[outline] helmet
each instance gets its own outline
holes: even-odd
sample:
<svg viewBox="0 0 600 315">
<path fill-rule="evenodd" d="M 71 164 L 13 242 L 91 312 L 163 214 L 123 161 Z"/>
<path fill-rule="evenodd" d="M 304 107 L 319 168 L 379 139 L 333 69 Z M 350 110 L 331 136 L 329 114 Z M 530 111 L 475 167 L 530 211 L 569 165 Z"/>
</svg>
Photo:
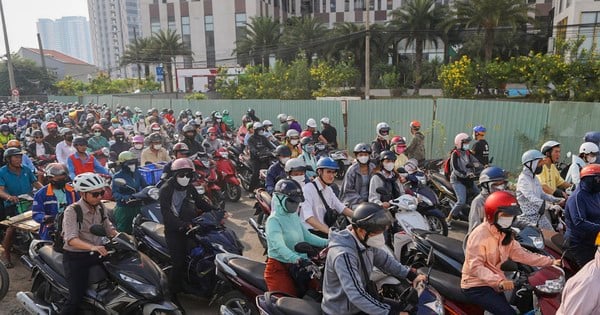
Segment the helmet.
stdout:
<svg viewBox="0 0 600 315">
<path fill-rule="evenodd" d="M 600 131 L 590 131 L 585 134 L 584 139 L 585 142 L 592 142 L 598 145 L 600 145 Z"/>
<path fill-rule="evenodd" d="M 281 157 L 290 157 L 292 153 L 291 154 L 291 150 L 286 146 L 284 145 L 280 145 L 276 147 L 275 152 L 276 156 Z"/>
<path fill-rule="evenodd" d="M 100 125 L 102 125 L 104 127 L 109 127 L 111 125 L 110 121 L 106 118 L 102 117 L 104 118 L 100 118 L 99 121 Z"/>
<path fill-rule="evenodd" d="M 61 163 L 51 163 L 46 166 L 45 171 L 45 176 L 49 178 L 55 177 L 56 176 L 60 176 L 65 175 L 63 176 L 68 176 L 68 170 L 66 165 Z"/>
<path fill-rule="evenodd" d="M 389 150 L 383 150 L 379 155 L 379 161 L 382 162 L 382 161 L 387 160 L 396 161 L 397 158 L 395 153 Z"/>
<path fill-rule="evenodd" d="M 69 133 L 70 133 L 74 132 L 69 128 L 65 128 L 67 127 L 60 129 L 60 135 L 63 136 Z"/>
<path fill-rule="evenodd" d="M 189 124 L 187 124 L 183 126 L 182 130 L 184 133 L 189 132 L 194 132 L 196 129 L 193 125 Z"/>
<path fill-rule="evenodd" d="M 117 117 L 113 117 L 111 120 L 111 123 L 120 123 L 119 119 Z"/>
<path fill-rule="evenodd" d="M 288 117 L 287 115 L 286 121 L 295 121 L 295 117 L 291 115 L 289 115 Z"/>
<path fill-rule="evenodd" d="M 64 124 L 72 124 L 72 122 L 70 118 L 64 118 L 62 122 Z"/>
<path fill-rule="evenodd" d="M 311 128 L 317 128 L 317 125 L 315 119 L 311 118 L 309 118 L 306 123 L 307 126 Z"/>
<path fill-rule="evenodd" d="M 294 180 L 290 179 L 282 179 L 277 182 L 274 189 L 274 193 L 284 195 L 288 197 L 288 200 L 298 204 L 305 201 L 302 189 L 299 183 Z M 287 204 L 286 207 L 287 209 Z"/>
<path fill-rule="evenodd" d="M 544 156 L 540 151 L 536 150 L 527 150 L 522 156 L 522 164 L 526 164 L 533 161 L 538 160 L 540 160 L 544 158 Z"/>
<path fill-rule="evenodd" d="M 593 176 L 599 176 L 600 174 L 600 164 L 590 164 L 584 167 L 583 167 L 580 173 L 580 178 L 583 179 L 584 177 Z"/>
<path fill-rule="evenodd" d="M 157 132 L 155 132 L 151 134 L 148 137 L 150 143 L 159 142 L 163 141 L 161 135 Z"/>
<path fill-rule="evenodd" d="M 154 131 L 160 131 L 161 128 L 159 123 L 152 123 L 150 127 L 151 130 Z"/>
<path fill-rule="evenodd" d="M 0 127 L 0 132 L 10 131 L 10 127 L 6 124 L 1 124 Z"/>
<path fill-rule="evenodd" d="M 128 151 L 122 151 L 118 156 L 118 162 L 120 163 L 124 163 L 128 161 L 133 160 L 137 161 L 137 158 L 132 152 Z"/>
<path fill-rule="evenodd" d="M 262 123 L 264 127 L 273 126 L 273 123 L 269 120 L 264 120 Z"/>
<path fill-rule="evenodd" d="M 282 113 L 280 115 L 279 113 L 277 117 L 281 124 L 282 123 L 286 121 L 288 116 L 286 114 Z"/>
<path fill-rule="evenodd" d="M 40 123 L 38 119 L 34 118 L 33 118 L 29 120 L 29 123 L 32 124 L 38 124 Z"/>
<path fill-rule="evenodd" d="M 99 175 L 95 173 L 90 172 L 86 172 L 78 175 L 73 179 L 73 186 L 77 192 L 89 192 L 94 190 L 103 189 L 107 186 L 103 178 Z"/>
<path fill-rule="evenodd" d="M 415 120 L 413 121 L 411 121 L 410 125 L 411 129 L 419 130 L 421 127 L 421 123 L 419 121 Z"/>
<path fill-rule="evenodd" d="M 482 171 L 479 177 L 479 183 L 483 188 L 489 192 L 491 192 L 489 184 L 493 182 L 506 181 L 506 174 L 504 170 L 496 166 L 492 166 L 487 168 Z"/>
<path fill-rule="evenodd" d="M 8 158 L 12 157 L 10 156 L 22 155 L 26 152 L 21 151 L 21 149 L 20 148 L 12 147 L 11 148 L 7 148 L 4 152 L 4 156 L 3 156 L 5 161 L 8 161 Z"/>
<path fill-rule="evenodd" d="M 8 118 L 4 117 L 3 116 L 0 120 L 0 123 L 3 124 L 8 124 L 10 121 Z"/>
<path fill-rule="evenodd" d="M 260 122 L 254 122 L 253 124 L 253 128 L 256 130 L 257 129 L 263 128 L 263 124 Z"/>
<path fill-rule="evenodd" d="M 390 127 L 389 126 L 386 122 L 381 122 L 377 124 L 376 129 L 377 135 L 381 136 L 385 136 L 389 134 Z"/>
<path fill-rule="evenodd" d="M 323 118 L 322 117 L 320 121 L 322 124 L 326 124 L 329 125 L 330 123 L 330 119 L 328 117 L 324 117 Z"/>
<path fill-rule="evenodd" d="M 285 167 L 284 169 L 286 173 L 288 173 L 292 171 L 306 171 L 306 165 L 303 159 L 299 158 L 292 158 L 286 162 Z"/>
<path fill-rule="evenodd" d="M 243 115 L 242 118 L 242 123 L 252 122 L 250 121 L 252 121 L 248 115 Z"/>
<path fill-rule="evenodd" d="M 255 114 L 255 110 L 252 108 L 248 108 L 247 113 L 249 115 L 253 116 Z"/>
<path fill-rule="evenodd" d="M 45 116 L 45 120 L 47 121 L 51 121 L 49 120 L 54 119 L 54 115 L 51 113 L 47 113 Z"/>
<path fill-rule="evenodd" d="M 144 137 L 141 135 L 137 135 L 132 138 L 132 143 L 144 143 Z"/>
<path fill-rule="evenodd" d="M 202 116 L 202 112 L 198 111 L 196 111 L 195 114 L 195 116 Z"/>
<path fill-rule="evenodd" d="M 486 132 L 486 128 L 484 126 L 480 125 L 473 127 L 473 132 L 476 134 L 480 133 L 484 133 Z"/>
<path fill-rule="evenodd" d="M 13 116 L 13 113 L 11 111 L 7 111 L 3 114 L 6 116 Z"/>
<path fill-rule="evenodd" d="M 13 139 L 11 140 L 10 140 L 6 143 L 6 147 L 9 148 L 14 147 L 16 148 L 20 148 L 21 146 L 21 144 L 19 140 Z"/>
<path fill-rule="evenodd" d="M 594 153 L 598 154 L 599 150 L 598 145 L 592 142 L 585 142 L 580 146 L 579 151 L 580 154 L 585 154 Z"/>
<path fill-rule="evenodd" d="M 194 169 L 194 165 L 192 161 L 188 158 L 180 158 L 175 160 L 174 160 L 171 166 L 172 171 L 189 170 L 191 170 L 190 171 Z"/>
<path fill-rule="evenodd" d="M 543 155 L 547 156 L 551 151 L 554 147 L 560 146 L 560 143 L 556 141 L 550 140 L 552 141 L 548 141 L 543 144 L 540 150 Z"/>
<path fill-rule="evenodd" d="M 331 158 L 329 157 L 322 157 L 317 163 L 317 170 L 320 169 L 324 169 L 339 170 L 339 166 L 337 162 Z"/>
<path fill-rule="evenodd" d="M 211 127 L 207 129 L 207 133 L 212 133 L 216 134 L 217 132 L 217 128 L 215 127 Z"/>
<path fill-rule="evenodd" d="M 72 142 L 73 146 L 84 145 L 88 146 L 87 145 L 87 141 L 84 137 L 80 136 L 78 136 L 74 138 Z"/>
<path fill-rule="evenodd" d="M 464 133 L 460 133 L 456 135 L 454 141 L 455 147 L 459 149 L 462 148 L 462 144 L 466 142 L 470 142 L 471 141 L 471 137 L 468 134 Z"/>
<path fill-rule="evenodd" d="M 290 138 L 293 137 L 299 137 L 299 135 L 300 135 L 298 131 L 294 129 L 289 129 L 286 133 L 286 137 Z"/>
<path fill-rule="evenodd" d="M 49 122 L 46 126 L 47 129 L 56 129 L 58 128 L 58 124 L 55 122 Z"/>
<path fill-rule="evenodd" d="M 254 127 L 254 123 L 250 122 L 249 122 L 247 123 L 246 124 L 246 128 L 249 130 L 254 128 L 253 125 Z"/>
<path fill-rule="evenodd" d="M 94 130 L 99 130 L 103 131 L 105 129 L 99 124 L 94 124 L 91 129 Z"/>
<path fill-rule="evenodd" d="M 391 145 L 407 146 L 406 145 L 406 139 L 404 137 L 400 136 L 394 136 L 391 141 Z"/>
<path fill-rule="evenodd" d="M 228 115 L 229 115 L 229 111 L 227 110 L 223 110 L 222 113 L 223 116 Z"/>
<path fill-rule="evenodd" d="M 301 145 L 306 145 L 314 143 L 313 138 L 308 136 L 304 136 L 306 137 L 302 137 L 300 140 Z"/>
<path fill-rule="evenodd" d="M 522 212 L 520 208 L 514 195 L 506 191 L 497 191 L 489 195 L 484 204 L 486 219 L 490 222 L 495 222 L 500 211 L 501 212 L 515 216 L 520 215 Z"/>
<path fill-rule="evenodd" d="M 353 228 L 361 228 L 367 231 L 368 235 L 370 233 L 384 232 L 392 223 L 392 219 L 388 212 L 381 206 L 374 203 L 364 202 L 357 206 L 353 213 L 351 221 Z"/>
<path fill-rule="evenodd" d="M 189 151 L 189 148 L 187 144 L 182 142 L 179 142 L 175 144 L 172 149 L 173 152 L 184 151 Z"/>
<path fill-rule="evenodd" d="M 43 137 L 43 132 L 41 130 L 37 129 L 33 131 L 31 135 L 34 137 Z M 1 131 L 1 127 L 0 129 Z"/>
<path fill-rule="evenodd" d="M 353 150 L 353 152 L 355 155 L 359 153 L 367 153 L 371 154 L 372 151 L 370 146 L 368 144 L 364 143 L 360 143 L 356 144 Z"/>
<path fill-rule="evenodd" d="M 117 128 L 113 131 L 113 135 L 115 136 L 120 135 L 125 135 L 125 134 L 124 130 L 120 129 L 121 128 Z"/>
<path fill-rule="evenodd" d="M 215 112 L 213 117 L 216 119 L 222 119 L 222 117 L 221 113 L 217 112 Z"/>
</svg>

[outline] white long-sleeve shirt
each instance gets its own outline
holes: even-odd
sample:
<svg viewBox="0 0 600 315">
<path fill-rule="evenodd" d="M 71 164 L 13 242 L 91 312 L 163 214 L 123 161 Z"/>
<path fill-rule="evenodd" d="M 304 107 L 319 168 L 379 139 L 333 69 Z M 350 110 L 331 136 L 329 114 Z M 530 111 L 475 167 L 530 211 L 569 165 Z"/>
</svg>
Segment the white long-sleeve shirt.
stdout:
<svg viewBox="0 0 600 315">
<path fill-rule="evenodd" d="M 58 162 L 66 165 L 68 157 L 72 154 L 76 152 L 75 148 L 72 145 L 68 145 L 64 140 L 60 142 L 59 142 L 56 147 L 56 158 Z"/>
<path fill-rule="evenodd" d="M 324 220 L 326 209 L 313 183 L 308 183 L 303 186 L 303 193 L 305 200 L 300 206 L 300 217 L 304 225 L 309 229 L 314 229 L 305 221 L 311 217 L 315 217 L 320 222 L 324 224 Z M 345 208 L 345 206 L 338 198 L 333 191 L 330 186 L 323 186 L 318 178 L 314 181 L 317 185 L 329 207 L 341 214 Z"/>
</svg>

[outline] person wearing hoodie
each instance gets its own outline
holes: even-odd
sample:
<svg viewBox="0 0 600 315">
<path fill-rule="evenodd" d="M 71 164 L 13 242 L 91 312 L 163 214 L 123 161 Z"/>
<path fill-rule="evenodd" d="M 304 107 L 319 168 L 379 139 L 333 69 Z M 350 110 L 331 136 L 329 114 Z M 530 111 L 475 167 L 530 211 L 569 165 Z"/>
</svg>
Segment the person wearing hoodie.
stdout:
<svg viewBox="0 0 600 315">
<path fill-rule="evenodd" d="M 311 169 L 306 172 L 307 175 L 310 179 L 318 175 L 314 170 L 316 170 L 317 166 L 317 160 L 314 154 L 315 150 L 314 141 L 312 137 L 303 137 L 300 141 L 302 152 L 299 157 L 304 161 L 307 166 L 310 166 Z"/>
<path fill-rule="evenodd" d="M 279 162 L 273 164 L 268 168 L 267 172 L 265 185 L 266 191 L 270 194 L 272 194 L 274 190 L 276 184 L 279 180 L 284 179 L 287 175 L 285 171 L 285 166 L 288 160 L 290 160 L 291 152 L 287 146 L 283 145 L 278 145 L 275 150 L 275 154 Z"/>
<path fill-rule="evenodd" d="M 122 169 L 114 175 L 114 179 L 121 178 L 125 180 L 127 186 L 121 186 L 117 184 L 115 180 L 112 181 L 112 187 L 113 197 L 116 202 L 116 206 L 114 211 L 115 221 L 115 226 L 118 231 L 131 234 L 132 230 L 132 223 L 134 218 L 141 211 L 141 204 L 139 200 L 132 199 L 133 193 L 141 191 L 147 185 L 145 180 L 138 169 L 139 163 L 135 155 L 129 151 L 123 151 L 118 156 L 118 162 Z M 129 188 L 135 189 L 135 192 L 130 190 Z"/>
<path fill-rule="evenodd" d="M 300 203 L 304 201 L 302 189 L 299 183 L 291 179 L 284 179 L 277 182 L 275 186 L 273 198 L 274 202 L 274 212 L 269 216 L 265 225 L 268 248 L 268 257 L 264 275 L 268 290 L 284 292 L 293 296 L 301 296 L 307 291 L 307 279 L 303 277 L 304 268 L 311 264 L 306 254 L 297 252 L 293 249 L 297 243 L 306 242 L 317 247 L 327 247 L 327 240 L 310 233 L 302 223 L 297 213 Z"/>
<path fill-rule="evenodd" d="M 127 140 L 126 142 L 125 132 L 122 128 L 118 128 L 113 131 L 113 135 L 115 139 L 115 142 L 111 145 L 110 146 L 110 152 L 114 152 L 115 155 L 118 156 L 123 152 L 129 150 L 131 146 Z"/>
<path fill-rule="evenodd" d="M 356 208 L 360 203 L 368 201 L 369 193 L 369 184 L 374 173 L 375 165 L 370 162 L 371 147 L 365 143 L 359 143 L 354 147 L 353 152 L 356 158 L 356 163 L 352 164 L 348 169 L 343 180 L 341 198 L 342 202 L 352 209 Z"/>
<path fill-rule="evenodd" d="M 596 144 L 592 142 L 584 142 L 580 147 L 579 151 L 579 155 L 572 155 L 572 163 L 565 178 L 565 181 L 575 185 L 578 185 L 580 181 L 580 170 L 587 165 L 596 163 L 597 157 L 600 150 Z"/>
<path fill-rule="evenodd" d="M 567 201 L 565 211 L 565 219 L 567 227 L 566 239 L 568 240 L 569 246 L 568 250 L 574 258 L 578 266 L 581 267 L 594 258 L 596 250 L 595 237 L 600 231 L 600 213 L 598 210 L 600 203 L 600 165 L 596 164 L 591 164 L 581 169 L 581 181 L 577 188 Z"/>
<path fill-rule="evenodd" d="M 343 230 L 332 230 L 329 235 L 329 246 L 324 273 L 323 288 L 322 311 L 326 314 L 336 314 L 340 315 L 363 314 L 379 315 L 398 314 L 401 310 L 397 305 L 393 305 L 382 302 L 378 299 L 377 292 L 369 289 L 373 286 L 368 285 L 370 272 L 376 267 L 388 274 L 408 279 L 414 283 L 426 280 L 425 275 L 419 275 L 413 270 L 401 264 L 389 253 L 380 248 L 385 245 L 384 231 L 393 223 L 389 212 L 377 204 L 365 202 L 358 206 L 352 215 L 351 226 Z"/>
</svg>

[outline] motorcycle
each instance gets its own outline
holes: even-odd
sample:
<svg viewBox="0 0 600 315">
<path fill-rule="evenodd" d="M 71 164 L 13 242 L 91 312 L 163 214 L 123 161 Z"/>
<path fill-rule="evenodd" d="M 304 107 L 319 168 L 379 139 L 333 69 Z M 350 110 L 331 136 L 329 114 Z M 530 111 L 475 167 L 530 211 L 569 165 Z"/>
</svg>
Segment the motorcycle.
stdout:
<svg viewBox="0 0 600 315">
<path fill-rule="evenodd" d="M 30 244 L 34 239 L 39 239 L 38 230 L 39 232 L 39 224 L 32 219 L 32 213 L 31 209 L 33 201 L 33 197 L 27 194 L 23 194 L 18 196 L 19 201 L 17 205 L 17 215 L 15 216 L 6 218 L 0 222 L 0 239 L 4 239 L 7 228 L 11 227 L 15 227 L 14 240 L 11 250 L 16 252 L 22 255 L 28 252 Z"/>
<path fill-rule="evenodd" d="M 224 209 L 225 205 L 225 201 L 223 196 L 223 192 L 221 188 L 217 183 L 217 173 L 215 164 L 211 162 L 207 156 L 199 156 L 193 160 L 197 177 L 194 182 L 193 185 L 197 187 L 202 187 L 199 190 L 203 196 L 207 197 L 209 202 L 220 209 Z"/>
<path fill-rule="evenodd" d="M 443 212 L 439 208 L 439 201 L 435 193 L 427 184 L 427 176 L 422 171 L 418 171 L 413 174 L 406 176 L 407 181 L 405 187 L 409 193 L 413 194 L 418 199 L 417 207 L 417 211 L 427 218 L 432 230 L 439 230 L 441 235 L 448 236 L 448 226 Z"/>
<path fill-rule="evenodd" d="M 254 229 L 258 236 L 261 244 L 265 250 L 265 255 L 267 248 L 267 244 L 264 224 L 271 212 L 271 205 L 272 197 L 264 188 L 260 188 L 255 191 L 255 197 L 256 201 L 254 207 L 255 211 L 254 215 L 256 218 L 252 217 L 248 219 L 250 225 Z"/>
<path fill-rule="evenodd" d="M 94 266 L 90 271 L 89 288 L 85 293 L 84 302 L 80 307 L 91 313 L 120 314 L 129 313 L 148 314 L 182 314 L 175 304 L 163 297 L 168 295 L 166 275 L 157 265 L 144 254 L 138 251 L 133 238 L 122 232 L 113 237 L 104 245 L 109 253 L 103 260 L 101 265 Z M 52 242 L 36 240 L 31 243 L 29 254 L 21 257 L 22 263 L 31 271 L 32 286 L 29 292 L 17 292 L 17 300 L 32 314 L 55 314 L 60 312 L 69 295 L 63 262 L 63 254 L 54 250 Z M 106 237 L 104 228 L 100 225 L 94 225 L 89 229 L 94 235 Z"/>
<path fill-rule="evenodd" d="M 239 164 L 237 164 L 237 168 L 238 178 L 240 179 L 241 185 L 246 191 L 251 192 L 251 181 L 253 170 L 252 162 L 250 158 L 249 154 L 243 153 L 239 155 Z M 260 160 L 266 161 L 268 165 L 271 165 L 276 159 L 272 152 L 264 152 L 259 155 Z M 266 169 L 261 170 L 265 176 L 259 176 L 259 187 L 265 187 Z"/>
<path fill-rule="evenodd" d="M 451 210 L 457 202 L 457 198 L 451 183 L 441 172 L 429 172 L 429 177 L 432 189 L 438 193 L 439 204 L 445 213 L 445 215 L 449 214 Z M 467 188 L 467 199 L 465 205 L 458 214 L 456 214 L 457 219 L 468 222 L 470 207 L 472 200 L 476 197 L 477 193 Z"/>
<path fill-rule="evenodd" d="M 228 158 L 229 154 L 226 148 L 221 148 L 215 152 L 214 159 L 216 165 L 217 179 L 216 184 L 224 190 L 224 195 L 226 199 L 233 202 L 237 202 L 241 197 L 242 192 L 240 184 L 240 181 L 237 177 L 235 165 Z"/>
<path fill-rule="evenodd" d="M 339 169 L 336 174 L 336 179 L 343 180 L 346 172 L 352 163 L 351 159 L 349 159 L 348 150 L 338 150 L 334 149 L 327 145 L 319 142 L 315 144 L 315 156 L 317 157 L 317 161 L 321 157 L 330 157 L 338 163 Z"/>
</svg>

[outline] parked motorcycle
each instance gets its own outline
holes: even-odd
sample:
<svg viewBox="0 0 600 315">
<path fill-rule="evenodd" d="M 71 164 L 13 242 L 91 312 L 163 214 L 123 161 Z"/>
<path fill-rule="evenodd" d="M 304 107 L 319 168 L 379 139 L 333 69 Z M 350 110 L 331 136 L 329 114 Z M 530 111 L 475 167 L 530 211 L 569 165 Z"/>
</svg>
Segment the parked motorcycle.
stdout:
<svg viewBox="0 0 600 315">
<path fill-rule="evenodd" d="M 242 192 L 240 180 L 237 177 L 235 166 L 229 158 L 228 160 L 229 154 L 228 150 L 224 148 L 221 148 L 215 152 L 214 157 L 216 166 L 217 178 L 216 184 L 224 191 L 224 195 L 226 199 L 233 202 L 237 202 L 241 197 Z"/>
<path fill-rule="evenodd" d="M 84 304 L 79 306 L 89 312 L 111 314 L 126 314 L 130 313 L 145 314 L 182 314 L 175 304 L 164 298 L 168 295 L 166 275 L 158 266 L 144 254 L 138 251 L 133 238 L 123 233 L 119 233 L 104 245 L 109 253 L 103 261 L 101 266 L 95 266 L 90 270 L 89 287 L 84 298 Z M 56 314 L 60 312 L 69 295 L 63 262 L 63 254 L 54 250 L 51 242 L 37 240 L 31 243 L 29 254 L 21 257 L 21 261 L 32 273 L 32 287 L 30 292 L 17 292 L 17 300 L 32 314 Z M 90 230 L 95 236 L 106 236 L 104 229 L 101 225 L 94 225 Z"/>
<path fill-rule="evenodd" d="M 336 174 L 336 179 L 343 180 L 346 172 L 352 163 L 352 161 L 349 157 L 347 150 L 340 150 L 334 149 L 327 145 L 319 142 L 315 144 L 315 156 L 317 157 L 317 161 L 321 157 L 330 157 L 338 163 L 339 169 Z"/>
</svg>

